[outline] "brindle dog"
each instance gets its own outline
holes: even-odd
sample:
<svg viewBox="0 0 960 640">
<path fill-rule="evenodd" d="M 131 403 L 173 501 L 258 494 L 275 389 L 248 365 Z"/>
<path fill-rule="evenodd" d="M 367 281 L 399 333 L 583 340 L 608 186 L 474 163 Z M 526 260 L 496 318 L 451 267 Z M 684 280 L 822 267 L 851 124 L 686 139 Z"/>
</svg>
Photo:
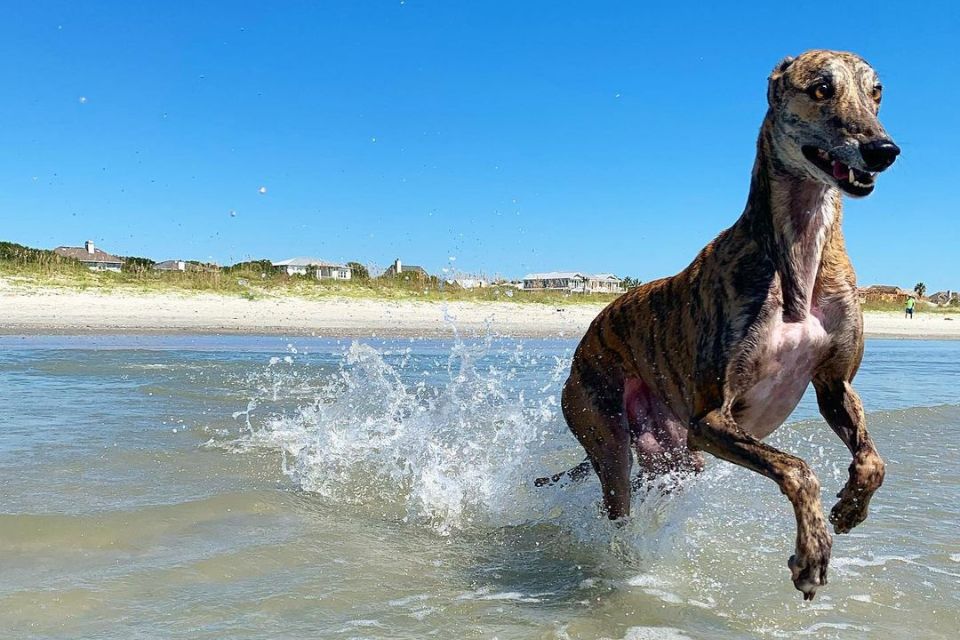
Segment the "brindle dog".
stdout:
<svg viewBox="0 0 960 640">
<path fill-rule="evenodd" d="M 704 248 L 688 268 L 670 278 L 650 282 L 621 296 L 597 315 L 576 351 L 562 397 L 563 415 L 601 481 L 605 508 L 611 520 L 627 516 L 630 508 L 632 448 L 644 473 L 653 476 L 677 469 L 700 470 L 703 451 L 772 478 L 793 505 L 797 522 L 796 550 L 788 563 L 795 587 L 809 600 L 826 580 L 832 542 L 821 507 L 819 481 L 805 461 L 761 442 L 787 419 L 812 380 L 822 415 L 852 453 L 849 478 L 829 516 L 837 533 L 846 533 L 866 518 L 869 501 L 884 479 L 884 465 L 866 428 L 862 403 L 851 385 L 863 355 L 863 325 L 853 272 L 841 230 L 841 193 L 860 198 L 873 192 L 876 174 L 889 167 L 900 152 L 877 119 L 882 89 L 874 70 L 861 58 L 850 53 L 816 50 L 780 62 L 769 77 L 767 95 L 769 107 L 761 128 L 747 205 L 739 220 Z M 564 474 L 538 480 L 538 484 L 586 475 L 586 462 Z"/>
</svg>

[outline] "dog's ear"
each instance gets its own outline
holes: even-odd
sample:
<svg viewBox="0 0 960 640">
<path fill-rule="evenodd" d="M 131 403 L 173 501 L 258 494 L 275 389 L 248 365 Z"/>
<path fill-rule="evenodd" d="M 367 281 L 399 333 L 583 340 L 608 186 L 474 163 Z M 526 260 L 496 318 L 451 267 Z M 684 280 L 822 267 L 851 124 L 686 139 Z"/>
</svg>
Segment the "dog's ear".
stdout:
<svg viewBox="0 0 960 640">
<path fill-rule="evenodd" d="M 768 102 L 771 106 L 774 104 L 778 91 L 782 84 L 782 77 L 789 67 L 794 62 L 795 58 L 791 56 L 787 56 L 777 63 L 770 75 L 768 81 L 768 93 L 767 91 Z"/>
</svg>

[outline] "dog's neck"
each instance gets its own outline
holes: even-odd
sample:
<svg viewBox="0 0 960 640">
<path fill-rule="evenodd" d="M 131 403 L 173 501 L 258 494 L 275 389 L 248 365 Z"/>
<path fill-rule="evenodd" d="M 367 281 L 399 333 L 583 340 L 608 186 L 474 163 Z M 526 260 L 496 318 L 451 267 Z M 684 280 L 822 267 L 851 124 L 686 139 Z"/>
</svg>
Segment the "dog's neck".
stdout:
<svg viewBox="0 0 960 640">
<path fill-rule="evenodd" d="M 778 272 L 784 320 L 790 322 L 802 321 L 811 313 L 815 285 L 822 261 L 825 246 L 834 226 L 840 223 L 842 211 L 841 198 L 838 190 L 811 179 L 794 175 L 773 157 L 769 126 L 765 125 L 761 132 L 748 202 L 744 217 L 749 219 L 751 231 Z"/>
</svg>

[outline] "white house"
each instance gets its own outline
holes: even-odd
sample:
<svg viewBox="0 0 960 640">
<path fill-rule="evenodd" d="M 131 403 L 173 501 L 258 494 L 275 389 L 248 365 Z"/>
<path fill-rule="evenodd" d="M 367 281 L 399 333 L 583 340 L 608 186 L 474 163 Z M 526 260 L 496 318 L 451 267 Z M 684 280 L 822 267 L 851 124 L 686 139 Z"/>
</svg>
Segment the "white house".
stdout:
<svg viewBox="0 0 960 640">
<path fill-rule="evenodd" d="M 623 291 L 622 280 L 611 274 L 587 274 L 580 272 L 547 272 L 526 275 L 523 279 L 523 289 L 527 291 L 563 291 L 573 293 L 619 293 Z"/>
<path fill-rule="evenodd" d="M 282 271 L 288 275 L 305 275 L 314 274 L 317 279 L 324 279 L 347 280 L 351 279 L 351 270 L 348 266 L 308 257 L 299 257 L 273 262 L 272 266 Z"/>
</svg>

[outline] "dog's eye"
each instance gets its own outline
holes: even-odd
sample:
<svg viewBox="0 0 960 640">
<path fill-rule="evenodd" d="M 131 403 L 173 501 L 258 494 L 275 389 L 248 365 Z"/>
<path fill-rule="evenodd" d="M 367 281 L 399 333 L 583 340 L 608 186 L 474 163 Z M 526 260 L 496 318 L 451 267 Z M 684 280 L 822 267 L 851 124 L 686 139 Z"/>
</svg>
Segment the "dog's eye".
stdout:
<svg viewBox="0 0 960 640">
<path fill-rule="evenodd" d="M 874 101 L 879 104 L 881 102 L 883 89 L 882 85 L 878 84 L 873 87 L 871 92 L 871 96 Z"/>
<path fill-rule="evenodd" d="M 808 93 L 814 100 L 821 101 L 826 100 L 832 97 L 834 93 L 833 85 L 823 82 L 814 85 L 808 89 Z"/>
</svg>

